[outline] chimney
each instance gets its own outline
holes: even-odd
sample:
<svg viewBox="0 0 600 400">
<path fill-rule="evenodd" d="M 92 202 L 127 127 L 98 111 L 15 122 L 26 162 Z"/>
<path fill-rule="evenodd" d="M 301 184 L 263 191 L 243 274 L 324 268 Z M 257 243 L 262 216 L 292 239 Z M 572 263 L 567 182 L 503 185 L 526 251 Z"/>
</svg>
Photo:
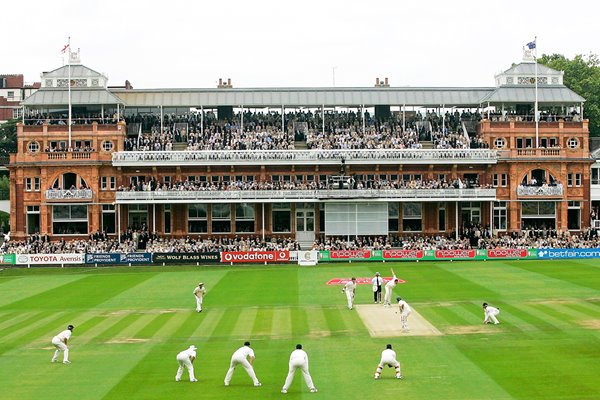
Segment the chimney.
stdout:
<svg viewBox="0 0 600 400">
<path fill-rule="evenodd" d="M 388 82 L 388 78 L 386 77 L 384 82 L 386 82 L 384 84 L 386 87 L 389 86 Z"/>
<path fill-rule="evenodd" d="M 380 79 L 378 78 L 376 78 L 376 82 L 375 86 L 379 86 L 380 84 Z"/>
<path fill-rule="evenodd" d="M 230 87 L 231 87 L 231 78 L 228 78 L 227 81 L 227 86 Z"/>
<path fill-rule="evenodd" d="M 219 78 L 219 80 L 218 87 L 222 87 L 223 83 L 222 82 L 222 78 Z"/>
</svg>

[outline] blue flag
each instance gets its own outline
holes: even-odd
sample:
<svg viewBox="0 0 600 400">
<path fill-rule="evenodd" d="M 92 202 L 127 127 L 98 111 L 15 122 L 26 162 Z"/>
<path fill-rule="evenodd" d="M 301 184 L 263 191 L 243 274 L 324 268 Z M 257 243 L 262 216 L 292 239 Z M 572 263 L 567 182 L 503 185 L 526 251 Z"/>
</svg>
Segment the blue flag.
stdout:
<svg viewBox="0 0 600 400">
<path fill-rule="evenodd" d="M 536 43 L 537 42 L 533 41 L 526 44 L 526 45 L 528 49 L 532 50 L 536 48 Z"/>
</svg>

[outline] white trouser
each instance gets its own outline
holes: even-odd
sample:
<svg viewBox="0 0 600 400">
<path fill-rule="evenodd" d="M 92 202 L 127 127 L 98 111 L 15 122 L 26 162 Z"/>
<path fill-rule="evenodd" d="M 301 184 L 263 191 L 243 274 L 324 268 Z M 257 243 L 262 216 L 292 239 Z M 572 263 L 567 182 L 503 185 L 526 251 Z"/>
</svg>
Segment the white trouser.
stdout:
<svg viewBox="0 0 600 400">
<path fill-rule="evenodd" d="M 179 364 L 179 367 L 176 374 L 176 380 L 180 380 L 183 373 L 185 366 L 188 370 L 189 376 L 190 381 L 191 381 L 195 380 L 193 364 L 188 356 L 179 356 L 178 354 L 177 358 L 176 358 Z"/>
<path fill-rule="evenodd" d="M 499 322 L 497 318 L 496 317 L 499 313 L 499 311 L 496 311 L 488 312 L 486 310 L 485 315 L 484 323 L 488 323 L 490 319 L 495 323 L 493 324 L 499 324 Z"/>
<path fill-rule="evenodd" d="M 403 311 L 401 314 L 401 318 L 402 326 L 405 330 L 406 329 L 408 328 L 408 324 L 407 321 L 408 317 L 411 313 L 411 311 Z"/>
<path fill-rule="evenodd" d="M 196 307 L 196 311 L 202 311 L 202 307 L 203 297 L 198 297 L 194 296 L 196 297 L 196 302 L 197 306 Z"/>
<path fill-rule="evenodd" d="M 384 303 L 384 305 L 391 305 L 391 301 L 393 289 L 391 289 L 386 286 L 385 285 Z"/>
<path fill-rule="evenodd" d="M 348 291 L 348 289 L 345 293 L 347 298 L 348 306 L 349 309 L 351 309 L 353 308 L 354 294 L 352 291 Z"/>
<path fill-rule="evenodd" d="M 293 381 L 296 369 L 300 368 L 303 374 L 306 384 L 310 389 L 314 388 L 313 382 L 310 374 L 308 368 L 308 363 L 303 359 L 291 359 L 289 363 L 289 371 L 283 387 L 284 390 L 288 390 L 291 385 Z"/>
<path fill-rule="evenodd" d="M 386 365 L 391 365 L 394 367 L 399 367 L 400 365 L 400 364 L 395 358 L 387 357 L 382 357 L 381 362 L 380 360 L 379 366 L 382 367 Z"/>
<path fill-rule="evenodd" d="M 63 351 L 63 362 L 68 361 L 69 361 L 68 358 L 69 350 L 66 344 L 57 337 L 52 338 L 52 343 L 56 348 L 52 361 L 55 362 L 58 358 L 60 351 Z"/>
<path fill-rule="evenodd" d="M 253 381 L 256 386 L 259 382 L 259 381 L 254 371 L 252 366 L 246 358 L 240 357 L 232 357 L 230 364 L 230 367 L 223 382 L 227 385 L 229 384 L 233 375 L 235 368 L 240 363 L 244 368 Z"/>
</svg>

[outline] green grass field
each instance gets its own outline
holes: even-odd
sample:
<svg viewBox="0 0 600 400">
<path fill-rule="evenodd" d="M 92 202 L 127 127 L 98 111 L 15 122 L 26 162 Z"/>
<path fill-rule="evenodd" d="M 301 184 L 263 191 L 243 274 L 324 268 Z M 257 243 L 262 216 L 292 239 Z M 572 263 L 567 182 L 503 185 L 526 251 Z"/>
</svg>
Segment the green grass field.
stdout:
<svg viewBox="0 0 600 400">
<path fill-rule="evenodd" d="M 91 268 L 7 269 L 0 273 L 0 396 L 2 400 L 83 399 L 269 399 L 274 398 L 377 399 L 394 397 L 412 399 L 600 399 L 600 261 L 586 261 L 550 261 L 462 262 L 359 264 L 322 264 L 316 267 L 283 266 Z M 378 269 L 386 276 L 390 266 L 404 282 L 395 289 L 444 336 L 372 338 L 355 310 L 347 310 L 339 286 L 326 286 L 328 279 L 339 277 L 371 277 Z M 319 393 L 309 393 L 299 371 L 287 395 L 279 393 L 287 372 L 288 358 L 296 343 L 302 343 L 310 358 L 310 370 Z M 237 369 L 230 387 L 222 386 L 231 353 L 249 339 L 256 353 L 255 370 L 263 386 L 256 389 L 242 367 Z M 173 381 L 177 366 L 175 355 L 191 344 L 197 345 L 196 383 Z M 54 351 L 49 340 L 70 323 L 76 326 L 70 342 L 72 365 L 49 362 Z M 401 362 L 405 380 L 393 379 L 393 370 L 385 368 L 381 381 L 372 379 L 381 352 L 387 343 L 392 343 Z M 483 325 L 482 301 L 501 307 L 500 325 Z M 192 291 L 199 280 L 206 282 L 205 312 L 196 314 Z M 370 303 L 373 297 L 369 286 L 359 286 L 356 303 Z M 475 327 L 484 333 L 464 333 Z"/>
</svg>

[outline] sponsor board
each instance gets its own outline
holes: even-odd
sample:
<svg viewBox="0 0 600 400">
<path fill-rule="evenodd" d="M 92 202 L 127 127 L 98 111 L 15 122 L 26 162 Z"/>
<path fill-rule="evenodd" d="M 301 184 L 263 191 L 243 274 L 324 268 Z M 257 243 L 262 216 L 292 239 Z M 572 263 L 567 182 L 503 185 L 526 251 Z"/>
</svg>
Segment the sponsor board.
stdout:
<svg viewBox="0 0 600 400">
<path fill-rule="evenodd" d="M 209 252 L 205 253 L 152 253 L 152 261 L 156 263 L 218 263 L 221 261 L 219 252 Z"/>
<path fill-rule="evenodd" d="M 333 250 L 328 252 L 331 259 L 369 259 L 371 256 L 371 250 Z"/>
<path fill-rule="evenodd" d="M 151 253 L 87 253 L 85 256 L 85 264 L 126 264 L 133 263 L 131 264 L 144 263 L 152 263 L 152 257 Z"/>
<path fill-rule="evenodd" d="M 351 278 L 334 278 L 327 281 L 326 285 L 344 285 L 350 281 L 351 281 Z M 355 282 L 360 285 L 371 285 L 373 277 L 358 277 Z M 382 277 L 384 282 L 391 281 L 394 277 Z M 398 278 L 398 284 L 407 282 Z"/>
<path fill-rule="evenodd" d="M 495 249 L 488 249 L 487 254 L 488 258 L 496 259 L 499 258 L 525 258 L 529 255 L 527 249 L 510 249 L 499 248 Z"/>
<path fill-rule="evenodd" d="M 422 259 L 424 254 L 423 250 L 415 250 L 393 249 L 386 250 L 382 250 L 382 258 L 387 260 L 390 259 Z"/>
<path fill-rule="evenodd" d="M 574 249 L 576 248 L 571 249 L 563 248 L 561 249 L 538 249 L 537 255 L 539 259 L 554 259 L 577 258 L 600 258 L 600 248 Z"/>
<path fill-rule="evenodd" d="M 73 264 L 83 264 L 85 261 L 85 254 L 17 254 L 16 257 L 16 264 L 21 265 L 50 265 Z"/>
<path fill-rule="evenodd" d="M 449 249 L 445 250 L 435 250 L 434 254 L 436 259 L 471 259 L 475 258 L 476 251 L 472 249 Z"/>
<path fill-rule="evenodd" d="M 318 251 L 314 250 L 309 250 L 305 251 L 297 251 L 297 261 L 299 265 L 304 266 L 312 266 L 317 265 L 318 261 Z"/>
<path fill-rule="evenodd" d="M 15 264 L 16 260 L 16 255 L 14 254 L 3 254 L 5 255 L 0 255 L 0 263 L 3 264 Z"/>
<path fill-rule="evenodd" d="M 267 262 L 286 262 L 290 260 L 290 251 L 248 251 L 246 252 L 221 252 L 221 262 L 234 263 L 244 263 Z"/>
</svg>

